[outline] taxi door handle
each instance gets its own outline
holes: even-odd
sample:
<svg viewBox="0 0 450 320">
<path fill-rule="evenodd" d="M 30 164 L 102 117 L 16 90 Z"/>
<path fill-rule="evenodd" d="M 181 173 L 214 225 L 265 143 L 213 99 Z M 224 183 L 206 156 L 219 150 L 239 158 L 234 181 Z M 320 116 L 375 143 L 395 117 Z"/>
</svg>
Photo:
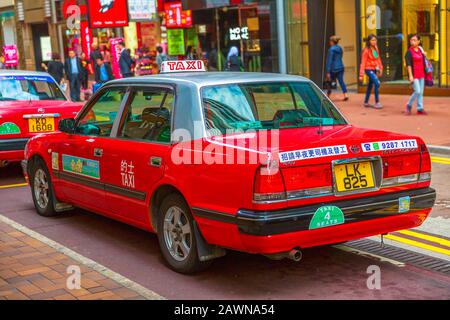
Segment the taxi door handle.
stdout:
<svg viewBox="0 0 450 320">
<path fill-rule="evenodd" d="M 94 151 L 94 156 L 97 157 L 102 157 L 103 155 L 103 149 L 99 148 L 95 148 Z"/>
<path fill-rule="evenodd" d="M 151 157 L 149 163 L 151 166 L 156 167 L 161 167 L 162 163 L 162 158 L 160 157 Z"/>
</svg>

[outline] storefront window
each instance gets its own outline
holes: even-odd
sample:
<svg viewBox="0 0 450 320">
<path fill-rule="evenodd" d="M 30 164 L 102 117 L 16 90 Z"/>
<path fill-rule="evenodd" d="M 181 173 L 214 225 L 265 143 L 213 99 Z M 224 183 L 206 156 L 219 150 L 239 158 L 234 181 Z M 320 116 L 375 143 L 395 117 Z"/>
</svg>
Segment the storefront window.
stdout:
<svg viewBox="0 0 450 320">
<path fill-rule="evenodd" d="M 296 74 L 308 77 L 310 76 L 309 65 L 309 53 L 308 30 L 307 7 L 307 0 L 288 0 L 286 6 L 287 28 L 288 64 L 288 73 L 292 74 Z"/>
<path fill-rule="evenodd" d="M 197 44 L 199 50 L 207 57 L 214 55 L 211 68 L 224 71 L 228 53 L 231 47 L 237 47 L 242 58 L 245 71 L 256 72 L 278 72 L 278 60 L 276 22 L 276 4 L 275 0 L 268 1 L 246 1 L 241 4 L 233 6 L 227 6 L 198 10 L 193 9 L 193 16 L 194 28 L 197 40 L 193 34 L 188 34 L 187 42 L 194 46 Z M 186 9 L 192 9 L 188 5 Z"/>
<path fill-rule="evenodd" d="M 449 0 L 401 0 L 361 0 L 362 18 L 362 47 L 366 46 L 364 40 L 371 32 L 378 36 L 378 43 L 385 71 L 383 76 L 382 81 L 389 84 L 407 84 L 407 72 L 404 60 L 404 56 L 409 47 L 408 34 L 418 33 L 422 41 L 422 45 L 434 67 L 434 77 L 437 84 L 445 85 L 448 81 L 440 75 L 447 67 L 444 55 L 448 55 L 448 47 L 446 52 L 440 49 L 447 47 L 448 37 L 446 33 L 447 25 L 446 21 L 448 14 L 443 8 Z"/>
</svg>

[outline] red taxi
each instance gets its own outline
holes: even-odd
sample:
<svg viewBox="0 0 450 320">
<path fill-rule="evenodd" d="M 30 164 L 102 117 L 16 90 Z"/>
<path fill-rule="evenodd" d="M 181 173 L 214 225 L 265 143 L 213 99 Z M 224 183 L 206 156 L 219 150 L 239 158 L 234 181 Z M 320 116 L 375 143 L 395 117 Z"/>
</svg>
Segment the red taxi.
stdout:
<svg viewBox="0 0 450 320">
<path fill-rule="evenodd" d="M 164 62 L 163 69 L 165 74 L 112 81 L 101 88 L 74 119 L 60 121 L 60 132 L 33 137 L 27 145 L 24 166 L 29 179 L 36 211 L 43 216 L 52 216 L 74 207 L 83 208 L 157 234 L 163 256 L 169 267 L 181 273 L 191 273 L 207 267 L 212 259 L 223 256 L 228 249 L 280 258 L 301 259 L 301 249 L 332 244 L 419 226 L 424 222 L 434 205 L 436 194 L 430 187 L 431 173 L 430 155 L 423 140 L 418 137 L 352 126 L 315 84 L 303 77 L 258 73 L 206 73 L 201 62 Z"/>
<path fill-rule="evenodd" d="M 70 102 L 59 88 L 54 79 L 46 73 L 24 71 L 6 70 L 0 70 L 0 167 L 7 165 L 10 162 L 16 162 L 24 159 L 24 148 L 29 138 L 37 134 L 56 131 L 59 119 L 70 117 L 74 117 L 81 108 L 82 104 L 75 104 Z"/>
</svg>

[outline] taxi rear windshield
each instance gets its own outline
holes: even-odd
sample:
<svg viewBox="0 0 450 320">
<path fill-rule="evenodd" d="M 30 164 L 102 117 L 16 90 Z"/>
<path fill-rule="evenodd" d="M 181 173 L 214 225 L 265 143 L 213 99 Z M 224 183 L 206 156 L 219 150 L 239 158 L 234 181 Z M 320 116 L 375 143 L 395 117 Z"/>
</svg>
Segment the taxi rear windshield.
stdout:
<svg viewBox="0 0 450 320">
<path fill-rule="evenodd" d="M 211 135 L 229 133 L 234 131 L 253 130 L 264 130 L 321 126 L 346 125 L 346 121 L 320 90 L 308 82 L 292 82 L 290 83 L 258 83 L 234 84 L 206 87 L 202 89 L 202 96 L 206 125 Z"/>
<path fill-rule="evenodd" d="M 58 86 L 52 78 L 44 76 L 2 76 L 0 79 L 0 101 L 19 101 L 42 100 L 67 100 L 61 91 Z"/>
</svg>

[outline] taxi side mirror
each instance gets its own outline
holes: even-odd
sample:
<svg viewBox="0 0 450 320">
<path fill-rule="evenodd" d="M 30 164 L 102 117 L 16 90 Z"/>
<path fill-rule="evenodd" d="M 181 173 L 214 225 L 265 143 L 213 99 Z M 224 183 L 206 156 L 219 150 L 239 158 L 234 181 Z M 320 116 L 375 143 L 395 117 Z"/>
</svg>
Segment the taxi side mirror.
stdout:
<svg viewBox="0 0 450 320">
<path fill-rule="evenodd" d="M 71 118 L 66 118 L 68 119 L 63 119 L 59 122 L 58 129 L 59 131 L 70 134 L 75 132 L 75 119 Z"/>
</svg>

